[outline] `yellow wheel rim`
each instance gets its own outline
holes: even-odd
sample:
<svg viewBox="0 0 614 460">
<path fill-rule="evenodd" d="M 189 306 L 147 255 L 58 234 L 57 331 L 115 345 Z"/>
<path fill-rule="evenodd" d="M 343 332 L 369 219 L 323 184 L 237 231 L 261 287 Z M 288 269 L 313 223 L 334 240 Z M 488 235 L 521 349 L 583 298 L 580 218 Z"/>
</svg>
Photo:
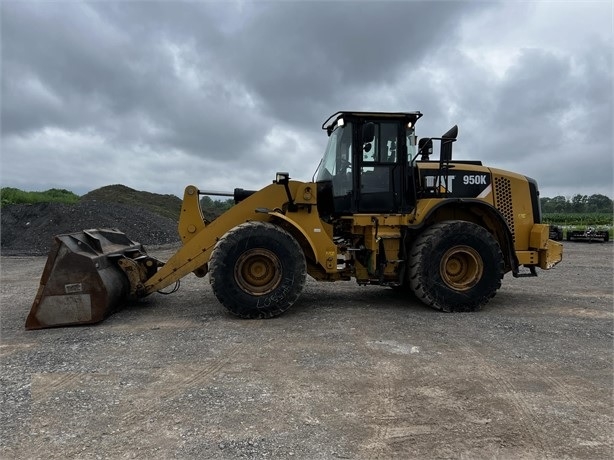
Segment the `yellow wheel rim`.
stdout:
<svg viewBox="0 0 614 460">
<path fill-rule="evenodd" d="M 482 277 L 484 268 L 482 258 L 475 249 L 468 246 L 455 246 L 447 251 L 441 259 L 440 268 L 440 275 L 445 284 L 457 291 L 464 291 L 468 290 L 477 284 Z"/>
<path fill-rule="evenodd" d="M 267 249 L 258 248 L 249 250 L 242 254 L 237 261 L 234 272 L 235 280 L 242 289 L 250 294 L 255 296 L 264 295 L 272 291 L 280 284 L 282 277 L 281 263 L 276 254 Z"/>
</svg>

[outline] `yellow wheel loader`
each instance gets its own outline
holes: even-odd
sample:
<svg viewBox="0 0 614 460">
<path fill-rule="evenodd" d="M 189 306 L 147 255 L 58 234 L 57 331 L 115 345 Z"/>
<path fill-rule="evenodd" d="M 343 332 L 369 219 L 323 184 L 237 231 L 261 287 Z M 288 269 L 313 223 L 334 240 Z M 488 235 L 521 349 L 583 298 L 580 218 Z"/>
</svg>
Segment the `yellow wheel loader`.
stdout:
<svg viewBox="0 0 614 460">
<path fill-rule="evenodd" d="M 536 276 L 536 268 L 549 269 L 562 260 L 562 244 L 549 239 L 549 226 L 542 223 L 537 182 L 525 176 L 485 166 L 480 161 L 452 160 L 452 146 L 458 131 L 456 126 L 439 138 L 417 138 L 414 129 L 421 112 L 395 113 L 336 112 L 321 125 L 329 137 L 327 148 L 311 182 L 291 181 L 287 173 L 278 173 L 273 183 L 258 191 L 234 189 L 234 207 L 211 222 L 204 219 L 200 207 L 200 196 L 213 194 L 189 185 L 185 190 L 178 229 L 183 245 L 166 263 L 149 256 L 143 247 L 117 230 L 97 229 L 56 236 L 25 328 L 32 329 L 99 322 L 128 299 L 138 299 L 174 285 L 190 272 L 201 278 L 208 274 L 215 297 L 232 313 L 243 318 L 270 318 L 286 312 L 301 294 L 307 274 L 319 281 L 356 280 L 359 285 L 376 284 L 408 291 L 430 307 L 445 311 L 475 311 L 488 302 L 500 287 L 503 276 L 510 271 L 514 277 Z M 439 159 L 433 159 L 433 140 L 440 145 Z"/>
</svg>

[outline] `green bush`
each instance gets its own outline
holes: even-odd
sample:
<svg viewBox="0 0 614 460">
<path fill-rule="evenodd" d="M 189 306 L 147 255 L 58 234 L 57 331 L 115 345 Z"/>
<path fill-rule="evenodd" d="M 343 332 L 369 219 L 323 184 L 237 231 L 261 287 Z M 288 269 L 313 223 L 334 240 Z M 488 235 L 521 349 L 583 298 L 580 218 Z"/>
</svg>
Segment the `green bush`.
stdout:
<svg viewBox="0 0 614 460">
<path fill-rule="evenodd" d="M 34 191 L 24 191 L 16 188 L 6 187 L 0 188 L 0 201 L 2 206 L 13 204 L 31 204 L 45 202 L 55 202 L 71 204 L 75 203 L 79 201 L 79 196 L 70 191 L 63 189 L 51 189 L 42 192 Z"/>
<path fill-rule="evenodd" d="M 220 200 L 214 200 L 207 196 L 203 196 L 200 201 L 200 205 L 205 219 L 210 221 L 216 218 L 228 210 L 234 205 L 234 199 Z"/>
</svg>

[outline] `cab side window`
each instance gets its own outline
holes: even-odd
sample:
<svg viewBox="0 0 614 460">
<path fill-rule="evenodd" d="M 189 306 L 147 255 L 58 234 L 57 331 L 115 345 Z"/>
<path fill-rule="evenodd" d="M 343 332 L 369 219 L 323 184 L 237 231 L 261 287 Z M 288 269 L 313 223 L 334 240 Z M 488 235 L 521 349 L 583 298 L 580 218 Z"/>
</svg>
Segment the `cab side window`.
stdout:
<svg viewBox="0 0 614 460">
<path fill-rule="evenodd" d="M 363 163 L 394 163 L 397 159 L 397 123 L 375 123 L 375 135 L 373 141 L 363 144 Z"/>
</svg>

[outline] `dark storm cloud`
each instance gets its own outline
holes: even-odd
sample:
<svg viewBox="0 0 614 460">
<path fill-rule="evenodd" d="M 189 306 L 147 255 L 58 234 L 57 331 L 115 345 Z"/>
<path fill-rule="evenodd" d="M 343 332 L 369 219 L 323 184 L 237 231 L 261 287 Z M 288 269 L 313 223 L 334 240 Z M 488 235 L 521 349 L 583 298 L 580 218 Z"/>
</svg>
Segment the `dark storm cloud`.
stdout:
<svg viewBox="0 0 614 460">
<path fill-rule="evenodd" d="M 216 81 L 203 87 L 188 89 L 176 75 L 170 47 L 174 44 L 163 35 L 156 35 L 154 30 L 136 26 L 133 30 L 128 24 L 108 22 L 104 3 L 92 5 L 67 4 L 66 10 L 53 4 L 26 4 L 3 10 L 3 33 L 6 37 L 3 56 L 5 70 L 3 74 L 3 135 L 24 134 L 51 126 L 74 130 L 92 127 L 114 142 L 135 141 L 160 142 L 189 150 L 198 148 L 207 134 L 218 136 L 225 123 L 229 123 L 236 114 L 228 113 L 225 92 L 216 87 Z M 150 124 L 154 131 L 160 131 L 159 136 L 123 129 L 127 126 L 138 127 L 139 122 Z M 241 133 L 243 138 L 251 131 L 245 130 Z M 187 57 L 194 58 L 199 56 L 195 53 Z"/>
<path fill-rule="evenodd" d="M 539 24 L 546 16 L 549 33 L 567 21 L 551 3 L 514 4 L 504 2 L 2 2 L 2 163 L 9 163 L 2 180 L 34 188 L 53 184 L 53 178 L 12 164 L 27 153 L 31 161 L 44 154 L 45 160 L 70 166 L 56 176 L 71 189 L 72 177 L 91 177 L 74 187 L 107 185 L 117 177 L 132 181 L 130 187 L 166 187 L 151 191 L 178 192 L 190 180 L 256 188 L 278 168 L 298 170 L 294 176 L 309 179 L 326 139 L 319 127 L 324 118 L 338 109 L 424 111 L 425 117 L 420 121 L 420 135 L 439 135 L 458 122 L 461 135 L 456 150 L 461 155 L 537 176 L 545 184 L 572 180 L 572 163 L 579 148 L 606 166 L 586 177 L 598 177 L 601 187 L 612 183 L 612 45 L 581 30 L 548 37 L 542 45 Z M 104 158 L 106 166 L 92 171 L 74 160 L 78 158 Z M 139 175 L 128 176 L 123 166 L 128 160 L 139 166 Z M 494 68 L 500 60 L 498 46 L 505 61 L 504 70 Z M 575 24 L 592 23 L 579 13 Z M 526 37 L 528 44 L 516 44 L 517 37 Z M 557 168 L 558 180 L 547 174 Z M 581 32 L 584 45 L 574 40 Z M 517 21 L 510 25 L 509 12 Z"/>
<path fill-rule="evenodd" d="M 509 157 L 506 163 L 512 166 L 522 161 L 525 168 L 530 167 L 539 177 L 543 187 L 554 187 L 558 184 L 567 184 L 572 187 L 596 184 L 612 185 L 612 69 L 603 63 L 611 50 L 604 44 L 595 43 L 590 50 L 574 59 L 538 50 L 523 50 L 515 65 L 510 68 L 505 77 L 505 82 L 493 92 L 497 98 L 489 127 L 497 135 L 490 147 L 495 150 L 494 142 L 504 143 L 506 138 L 512 140 L 513 146 L 502 149 Z"/>
<path fill-rule="evenodd" d="M 437 105 L 433 114 L 437 119 L 459 124 L 460 132 L 455 151 L 464 158 L 481 159 L 484 163 L 534 176 L 549 194 L 602 193 L 611 195 L 613 170 L 612 57 L 610 44 L 597 40 L 586 44 L 580 52 L 569 54 L 556 50 L 534 47 L 516 49 L 508 67 L 500 73 L 485 71 L 484 61 L 469 56 L 460 49 L 443 47 L 429 64 L 444 76 L 429 81 L 430 98 L 445 105 Z M 444 62 L 456 71 L 447 73 L 440 63 Z"/>
<path fill-rule="evenodd" d="M 436 2 L 432 4 L 413 2 L 338 2 L 334 3 L 314 2 L 269 4 L 266 8 L 259 10 L 237 37 L 245 45 L 224 53 L 232 69 L 251 85 L 265 103 L 266 109 L 272 116 L 304 122 L 313 122 L 321 119 L 323 107 L 347 108 L 349 102 L 360 105 L 364 89 L 374 82 L 380 85 L 394 81 L 409 63 L 418 63 L 429 50 L 454 34 L 454 24 L 462 13 L 467 14 L 472 8 L 469 4 Z"/>
<path fill-rule="evenodd" d="M 395 2 L 389 3 L 265 3 L 242 13 L 234 5 L 190 3 L 130 3 L 125 5 L 102 2 L 90 4 L 61 3 L 13 4 L 3 6 L 4 65 L 3 86 L 3 134 L 23 133 L 55 125 L 70 129 L 93 125 L 113 138 L 115 134 L 128 135 L 120 129 L 122 123 L 143 118 L 165 132 L 151 141 L 164 142 L 194 152 L 201 151 L 203 137 L 218 147 L 219 153 L 239 152 L 251 143 L 264 128 L 262 117 L 280 118 L 284 122 L 320 121 L 324 110 L 348 104 L 348 91 L 357 91 L 367 82 L 391 80 L 405 63 L 418 60 L 436 42 L 446 38 L 463 4 L 437 3 L 427 16 L 428 4 Z M 197 86 L 190 88 L 176 74 L 173 64 L 172 47 L 199 78 Z M 259 114 L 243 111 L 232 98 L 240 86 L 255 100 Z M 221 136 L 230 124 L 239 131 L 231 140 Z M 238 30 L 224 31 L 224 23 L 244 21 Z M 224 22 L 215 17 L 214 9 L 228 9 Z M 411 19 L 422 16 L 429 20 L 415 21 Z M 351 99 L 361 100 L 356 93 Z"/>
</svg>

